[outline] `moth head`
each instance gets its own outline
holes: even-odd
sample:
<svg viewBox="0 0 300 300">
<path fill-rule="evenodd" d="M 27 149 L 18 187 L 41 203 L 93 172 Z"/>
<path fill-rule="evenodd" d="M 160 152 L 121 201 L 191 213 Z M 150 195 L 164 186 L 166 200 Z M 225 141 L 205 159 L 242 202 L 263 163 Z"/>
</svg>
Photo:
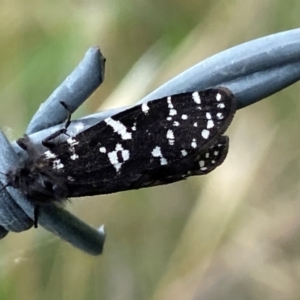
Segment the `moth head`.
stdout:
<svg viewBox="0 0 300 300">
<path fill-rule="evenodd" d="M 7 180 L 7 186 L 11 186 L 19 190 L 27 196 L 30 201 L 34 202 L 34 204 L 45 204 L 51 202 L 55 202 L 65 200 L 67 196 L 67 192 L 65 185 L 61 179 L 54 177 L 52 173 L 47 171 L 41 172 L 40 169 L 35 166 L 28 167 L 26 164 L 25 166 L 15 170 L 11 170 L 6 174 Z"/>
</svg>

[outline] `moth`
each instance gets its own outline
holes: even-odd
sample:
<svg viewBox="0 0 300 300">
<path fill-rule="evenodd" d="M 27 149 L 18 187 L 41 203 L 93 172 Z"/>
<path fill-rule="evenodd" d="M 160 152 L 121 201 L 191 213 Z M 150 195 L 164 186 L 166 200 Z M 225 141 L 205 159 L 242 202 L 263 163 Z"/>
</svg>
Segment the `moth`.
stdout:
<svg viewBox="0 0 300 300">
<path fill-rule="evenodd" d="M 107 118 L 91 127 L 74 136 L 68 136 L 65 141 L 58 141 L 61 134 L 67 134 L 68 120 L 67 125 L 55 134 L 48 137 L 42 144 L 48 149 L 41 154 L 26 135 L 16 142 L 27 152 L 28 156 L 16 169 L 11 169 L 7 174 L 7 184 L 22 191 L 36 207 L 54 202 L 62 202 L 69 198 L 105 194 L 166 184 L 182 180 L 190 176 L 204 175 L 212 171 L 224 161 L 228 151 L 229 141 L 228 137 L 223 135 L 230 124 L 236 111 L 236 100 L 232 93 L 226 88 L 221 87 L 199 91 L 183 93 L 162 98 L 140 104 Z"/>
</svg>

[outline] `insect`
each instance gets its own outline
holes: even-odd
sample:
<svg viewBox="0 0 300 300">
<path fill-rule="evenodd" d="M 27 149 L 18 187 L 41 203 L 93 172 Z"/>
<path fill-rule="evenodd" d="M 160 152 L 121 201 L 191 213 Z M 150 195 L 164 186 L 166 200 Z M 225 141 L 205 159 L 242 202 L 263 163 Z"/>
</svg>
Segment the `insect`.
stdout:
<svg viewBox="0 0 300 300">
<path fill-rule="evenodd" d="M 55 201 L 60 202 L 72 197 L 104 194 L 171 183 L 184 179 L 190 176 L 208 174 L 223 162 L 227 155 L 229 139 L 223 134 L 230 124 L 236 111 L 236 100 L 231 92 L 225 88 L 219 88 L 189 93 L 183 93 L 151 101 L 135 106 L 108 118 L 74 136 L 70 136 L 64 141 L 54 143 L 55 139 L 67 131 L 68 124 L 56 134 L 47 138 L 43 143 L 49 149 L 40 155 L 27 135 L 17 141 L 20 146 L 28 152 L 28 158 L 16 169 L 10 170 L 6 176 L 9 185 L 21 190 L 35 206 L 39 206 Z"/>
</svg>

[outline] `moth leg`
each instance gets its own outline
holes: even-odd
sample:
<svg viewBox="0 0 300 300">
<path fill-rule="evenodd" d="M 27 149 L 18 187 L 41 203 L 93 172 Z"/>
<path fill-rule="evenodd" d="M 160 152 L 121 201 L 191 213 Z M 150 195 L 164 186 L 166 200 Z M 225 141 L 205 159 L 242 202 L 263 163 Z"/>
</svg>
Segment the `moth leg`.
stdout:
<svg viewBox="0 0 300 300">
<path fill-rule="evenodd" d="M 62 134 L 69 136 L 69 135 L 67 132 L 67 130 L 70 124 L 71 120 L 71 112 L 67 105 L 64 102 L 60 101 L 60 104 L 66 109 L 67 113 L 67 118 L 64 124 L 63 128 L 60 129 L 55 132 L 42 141 L 43 146 L 47 147 L 48 148 L 52 148 L 56 145 L 55 144 L 53 140 Z"/>
</svg>

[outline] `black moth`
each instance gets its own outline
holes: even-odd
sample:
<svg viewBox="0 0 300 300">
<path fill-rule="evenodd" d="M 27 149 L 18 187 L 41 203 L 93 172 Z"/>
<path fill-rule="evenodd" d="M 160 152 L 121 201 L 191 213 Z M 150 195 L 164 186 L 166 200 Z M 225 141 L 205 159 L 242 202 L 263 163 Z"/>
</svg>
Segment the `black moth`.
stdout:
<svg viewBox="0 0 300 300">
<path fill-rule="evenodd" d="M 54 137 L 64 133 L 64 129 L 46 139 L 43 143 L 49 149 L 41 155 L 26 135 L 17 141 L 20 146 L 28 152 L 28 157 L 20 167 L 7 173 L 8 185 L 20 189 L 36 207 L 55 201 L 62 201 L 72 197 L 104 194 L 127 190 L 166 184 L 178 181 L 190 176 L 208 174 L 223 162 L 227 155 L 229 139 L 223 134 L 230 124 L 236 111 L 236 100 L 230 91 L 224 87 L 197 92 L 177 94 L 138 105 L 104 120 L 73 137 L 68 137 L 66 141 L 54 143 Z"/>
</svg>

